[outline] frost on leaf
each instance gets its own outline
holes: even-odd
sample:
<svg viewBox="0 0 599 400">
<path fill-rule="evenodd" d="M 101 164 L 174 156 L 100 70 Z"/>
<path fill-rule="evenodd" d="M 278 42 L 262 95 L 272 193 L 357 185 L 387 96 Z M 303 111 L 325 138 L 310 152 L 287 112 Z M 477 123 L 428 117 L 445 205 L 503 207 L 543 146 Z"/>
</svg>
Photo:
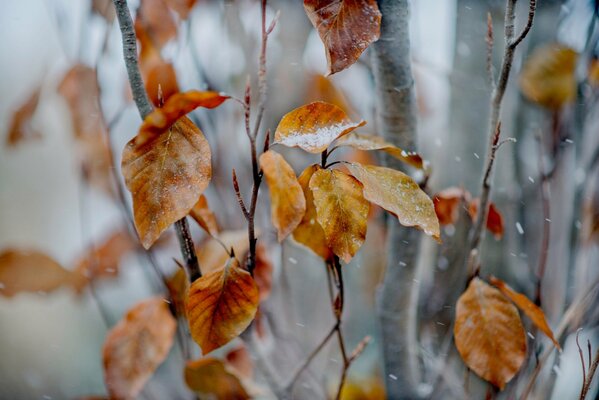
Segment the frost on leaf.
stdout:
<svg viewBox="0 0 599 400">
<path fill-rule="evenodd" d="M 304 0 L 304 7 L 309 18 L 313 25 L 317 30 L 325 48 L 328 67 L 328 74 L 333 74 L 347 68 L 357 61 L 362 53 L 370 44 L 378 39 L 380 35 L 381 14 L 375 0 Z"/>
<path fill-rule="evenodd" d="M 194 361 L 190 361 L 186 363 L 184 375 L 187 386 L 194 392 L 207 398 L 237 400 L 245 400 L 250 398 L 237 377 L 231 372 L 227 370 L 224 363 L 217 359 L 211 357 L 207 357 Z"/>
<path fill-rule="evenodd" d="M 424 191 L 407 175 L 399 171 L 388 168 L 375 166 L 367 166 L 351 162 L 348 166 L 351 174 L 364 185 L 364 197 L 368 200 L 397 216 L 400 223 L 405 226 L 418 228 L 439 241 L 439 224 L 432 201 Z"/>
<path fill-rule="evenodd" d="M 344 111 L 335 105 L 323 102 L 315 102 L 300 107 L 286 114 L 279 123 L 275 132 L 275 143 L 279 143 L 289 147 L 299 147 L 308 152 L 313 153 L 320 153 L 326 149 L 334 140 L 344 135 L 365 124 L 365 120 L 357 123 L 350 120 Z"/>
<path fill-rule="evenodd" d="M 333 252 L 347 263 L 357 252 L 365 240 L 367 227 L 367 221 L 370 205 L 362 193 L 362 185 L 354 178 L 338 170 L 329 170 L 319 169 L 313 173 L 309 186 L 313 195 L 316 212 L 317 220 L 323 230 L 327 245 Z"/>
<path fill-rule="evenodd" d="M 143 245 L 147 250 L 169 226 L 189 213 L 210 181 L 211 175 L 211 152 L 207 141 L 200 130 L 186 117 L 182 117 L 164 131 L 153 129 L 144 130 L 143 124 L 138 135 L 127 144 L 123 152 L 122 169 L 126 184 L 133 196 L 133 204 L 135 225 Z"/>
<path fill-rule="evenodd" d="M 298 225 L 301 221 L 306 209 L 304 194 L 292 168 L 281 155 L 271 150 L 269 150 L 260 156 L 259 162 L 269 187 L 271 203 L 271 215 L 272 221 L 277 230 L 279 243 L 286 238 Z"/>
<path fill-rule="evenodd" d="M 456 347 L 466 365 L 479 376 L 502 390 L 520 369 L 526 357 L 526 334 L 517 310 L 514 306 L 501 292 L 475 277 L 470 283 L 466 291 L 462 294 L 457 303 L 454 333 Z"/>
<path fill-rule="evenodd" d="M 155 297 L 136 304 L 109 332 L 105 340 L 103 348 L 103 362 L 106 386 L 111 399 L 124 400 L 135 398 L 141 391 L 156 369 L 166 358 L 173 343 L 176 327 L 175 318 L 171 315 L 167 303 L 161 297 Z"/>
<path fill-rule="evenodd" d="M 242 269 L 236 259 L 231 258 L 223 268 L 205 275 L 193 282 L 190 288 L 186 305 L 187 314 L 192 337 L 201 347 L 204 355 L 224 345 L 242 333 L 249 325 L 255 316 L 259 301 L 259 293 L 258 288 L 254 280 L 248 272 Z"/>
</svg>

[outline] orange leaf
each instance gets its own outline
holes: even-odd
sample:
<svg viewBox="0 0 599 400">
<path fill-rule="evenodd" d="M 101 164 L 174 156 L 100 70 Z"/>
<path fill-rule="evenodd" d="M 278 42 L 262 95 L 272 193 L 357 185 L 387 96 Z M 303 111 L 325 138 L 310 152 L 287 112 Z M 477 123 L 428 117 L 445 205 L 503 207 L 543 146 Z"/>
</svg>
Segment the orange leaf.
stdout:
<svg viewBox="0 0 599 400">
<path fill-rule="evenodd" d="M 328 74 L 333 74 L 347 68 L 357 61 L 364 50 L 374 41 L 378 40 L 380 34 L 381 14 L 375 0 L 304 0 L 304 7 L 309 18 L 319 35 L 325 46 L 328 66 Z"/>
<path fill-rule="evenodd" d="M 548 108 L 557 109 L 574 100 L 576 95 L 576 82 L 575 71 L 578 55 L 573 49 L 560 44 L 550 43 L 535 49 L 532 54 L 525 62 L 519 81 L 521 91 L 527 99 Z"/>
<path fill-rule="evenodd" d="M 191 335 L 200 346 L 204 355 L 224 345 L 242 333 L 249 325 L 255 316 L 259 301 L 258 287 L 249 273 L 241 268 L 237 260 L 232 257 L 223 268 L 203 276 L 195 281 L 190 288 L 186 306 Z"/>
<path fill-rule="evenodd" d="M 293 170 L 281 155 L 273 151 L 269 150 L 264 153 L 260 156 L 259 162 L 269 187 L 271 203 L 271 216 L 273 224 L 277 230 L 279 243 L 283 240 L 298 226 L 301 221 L 306 209 L 305 199 L 300 185 Z"/>
<path fill-rule="evenodd" d="M 421 229 L 427 234 L 439 240 L 439 224 L 432 201 L 425 192 L 420 189 L 419 185 L 407 175 L 399 171 L 388 168 L 375 166 L 367 166 L 351 162 L 348 167 L 351 174 L 362 183 L 364 196 L 368 200 L 397 216 L 400 223 L 405 226 Z"/>
<path fill-rule="evenodd" d="M 212 211 L 209 207 L 206 197 L 202 194 L 199 199 L 196 203 L 191 210 L 189 215 L 211 236 L 217 236 L 219 231 L 217 222 L 216 217 Z"/>
<path fill-rule="evenodd" d="M 341 90 L 338 89 L 334 84 L 331 79 L 328 79 L 321 74 L 311 73 L 307 77 L 306 92 L 304 100 L 306 102 L 322 101 L 333 104 L 344 110 L 349 110 L 348 114 L 352 114 L 351 108 Z"/>
<path fill-rule="evenodd" d="M 48 256 L 40 252 L 34 251 L 12 250 L 5 250 L 0 255 L 0 295 L 11 297 L 20 292 L 51 292 L 63 286 L 71 286 L 75 281 L 75 276 L 72 272 L 65 269 L 54 260 Z"/>
<path fill-rule="evenodd" d="M 138 29 L 142 29 L 148 37 L 154 47 L 159 51 L 169 41 L 177 35 L 177 26 L 166 4 L 165 0 L 141 0 L 140 6 L 137 13 L 135 24 L 136 34 L 139 35 Z"/>
<path fill-rule="evenodd" d="M 354 178 L 338 170 L 328 170 L 320 169 L 315 171 L 310 180 L 309 185 L 313 195 L 318 222 L 323 229 L 327 245 L 333 252 L 347 263 L 356 253 L 364 242 L 366 235 L 368 214 L 370 207 L 369 202 L 363 197 L 361 184 Z"/>
<path fill-rule="evenodd" d="M 489 205 L 489 210 L 486 223 L 486 228 L 492 233 L 493 233 L 496 239 L 500 239 L 503 235 L 504 231 L 504 225 L 503 218 L 501 214 L 492 201 Z M 470 216 L 473 220 L 477 217 L 480 200 L 479 198 L 476 198 L 470 202 L 468 211 Z"/>
<path fill-rule="evenodd" d="M 316 209 L 312 192 L 309 186 L 309 183 L 314 173 L 318 170 L 320 170 L 320 166 L 316 165 L 311 165 L 304 170 L 298 179 L 299 183 L 302 188 L 304 194 L 306 206 L 306 211 L 300 223 L 293 233 L 294 240 L 306 246 L 326 261 L 331 258 L 332 253 L 327 245 L 324 232 L 318 221 Z"/>
<path fill-rule="evenodd" d="M 256 263 L 254 271 L 254 278 L 257 286 L 258 286 L 260 302 L 262 302 L 268 298 L 271 292 L 272 286 L 272 280 L 273 266 L 272 262 L 268 256 L 266 247 L 262 243 L 258 243 L 256 247 Z"/>
<path fill-rule="evenodd" d="M 138 303 L 128 311 L 126 315 L 107 334 L 103 347 L 103 361 L 106 386 L 111 399 L 115 400 L 135 398 L 140 392 L 158 367 L 166 358 L 173 343 L 176 327 L 176 323 L 164 299 L 156 296 Z"/>
<path fill-rule="evenodd" d="M 32 118 L 38 106 L 41 90 L 41 85 L 33 91 L 23 104 L 20 105 L 18 109 L 14 111 L 8 132 L 6 142 L 8 146 L 14 146 L 23 141 L 40 138 L 41 134 L 32 126 Z"/>
<path fill-rule="evenodd" d="M 160 106 L 180 91 L 175 70 L 172 64 L 159 58 L 145 64 L 151 64 L 142 68 L 146 91 L 151 100 L 155 106 Z"/>
<path fill-rule="evenodd" d="M 179 315 L 185 315 L 185 303 L 187 296 L 190 284 L 184 269 L 182 268 L 178 268 L 177 271 L 168 278 L 165 283 L 171 298 L 173 304 Z"/>
<path fill-rule="evenodd" d="M 191 361 L 186 364 L 185 371 L 185 381 L 188 387 L 195 392 L 208 398 L 235 400 L 245 400 L 250 398 L 237 377 L 226 370 L 225 365 L 218 359 L 208 357 L 195 361 Z"/>
<path fill-rule="evenodd" d="M 360 134 L 356 132 L 352 132 L 339 139 L 336 143 L 339 146 L 350 146 L 356 149 L 368 151 L 381 150 L 399 160 L 417 169 L 425 169 L 425 163 L 420 155 L 414 152 L 407 152 L 387 142 L 380 136 Z"/>
<path fill-rule="evenodd" d="M 439 192 L 433 196 L 433 200 L 436 214 L 439 220 L 440 225 L 455 224 L 459 217 L 459 208 L 462 204 L 462 202 L 466 202 L 470 200 L 470 193 L 463 188 L 455 187 L 449 187 Z"/>
<path fill-rule="evenodd" d="M 554 344 L 560 351 L 562 349 L 554 336 L 552 331 L 547 322 L 543 310 L 532 302 L 526 296 L 515 291 L 503 281 L 493 276 L 489 278 L 490 283 L 495 286 L 507 297 L 521 310 L 530 318 L 534 325 L 544 333 Z"/>
<path fill-rule="evenodd" d="M 186 117 L 182 117 L 165 131 L 160 132 L 156 129 L 144 130 L 142 124 L 139 134 L 128 143 L 123 151 L 122 170 L 126 184 L 133 196 L 133 204 L 135 224 L 143 246 L 148 249 L 169 226 L 189 213 L 208 184 L 211 178 L 211 152 L 207 141 L 200 130 Z"/>
<path fill-rule="evenodd" d="M 467 289 L 459 298 L 456 307 L 456 317 L 454 329 L 455 343 L 461 357 L 469 368 L 482 378 L 501 389 L 511 380 L 520 369 L 526 357 L 526 334 L 521 322 L 517 309 L 501 292 L 475 277 L 470 283 Z"/>
<path fill-rule="evenodd" d="M 187 19 L 189 15 L 197 0 L 166 0 L 167 5 L 172 9 L 179 14 L 179 17 L 183 20 Z"/>
<path fill-rule="evenodd" d="M 365 124 L 365 120 L 357 123 L 350 120 L 342 109 L 332 104 L 321 102 L 314 102 L 295 109 L 283 116 L 277 127 L 275 134 L 275 143 L 279 143 L 289 147 L 299 147 L 308 152 L 313 153 L 320 153 L 326 149 L 334 140 L 344 135 Z"/>
<path fill-rule="evenodd" d="M 226 264 L 230 257 L 229 251 L 232 248 L 235 255 L 241 259 L 247 254 L 249 247 L 248 235 L 246 229 L 231 231 L 225 231 L 219 234 L 217 238 L 208 238 L 201 243 L 197 249 L 198 262 L 201 267 L 202 273 L 205 275 L 220 269 Z"/>
</svg>

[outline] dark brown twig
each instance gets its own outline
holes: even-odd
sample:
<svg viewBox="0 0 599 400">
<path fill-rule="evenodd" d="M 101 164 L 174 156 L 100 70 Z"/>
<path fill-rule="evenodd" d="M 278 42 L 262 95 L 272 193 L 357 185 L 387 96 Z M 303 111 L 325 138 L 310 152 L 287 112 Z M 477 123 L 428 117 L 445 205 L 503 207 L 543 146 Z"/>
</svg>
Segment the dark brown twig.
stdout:
<svg viewBox="0 0 599 400">
<path fill-rule="evenodd" d="M 594 362 L 589 366 L 589 370 L 586 376 L 585 380 L 580 397 L 580 400 L 585 400 L 586 396 L 587 396 L 590 389 L 593 378 L 599 365 L 599 347 L 595 354 Z"/>
</svg>

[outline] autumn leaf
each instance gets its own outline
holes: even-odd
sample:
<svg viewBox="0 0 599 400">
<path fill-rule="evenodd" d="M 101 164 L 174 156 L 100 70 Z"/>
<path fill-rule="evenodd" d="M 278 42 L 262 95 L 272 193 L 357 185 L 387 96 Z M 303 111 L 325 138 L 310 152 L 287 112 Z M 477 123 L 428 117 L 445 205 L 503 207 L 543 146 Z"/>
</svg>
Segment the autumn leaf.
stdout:
<svg viewBox="0 0 599 400">
<path fill-rule="evenodd" d="M 334 140 L 344 135 L 365 124 L 365 120 L 357 123 L 350 120 L 343 110 L 332 104 L 321 102 L 314 102 L 295 109 L 283 116 L 275 132 L 275 143 L 279 143 L 289 147 L 299 147 L 308 152 L 313 153 L 320 153 L 325 150 Z"/>
<path fill-rule="evenodd" d="M 250 398 L 241 384 L 238 378 L 226 369 L 222 361 L 211 357 L 207 357 L 194 361 L 187 362 L 184 375 L 187 386 L 195 392 L 208 398 L 235 400 L 245 400 Z"/>
<path fill-rule="evenodd" d="M 521 91 L 527 99 L 550 109 L 557 109 L 573 101 L 576 95 L 576 84 L 575 71 L 578 55 L 573 49 L 560 44 L 550 43 L 535 49 L 532 54 L 525 62 L 519 81 Z"/>
<path fill-rule="evenodd" d="M 188 17 L 197 0 L 166 0 L 167 5 L 176 12 L 182 20 L 186 20 Z"/>
<path fill-rule="evenodd" d="M 160 58 L 153 61 L 146 66 L 142 66 L 142 71 L 144 78 L 146 92 L 155 106 L 160 106 L 180 91 L 174 66 L 170 63 L 165 61 Z"/>
<path fill-rule="evenodd" d="M 176 327 L 175 318 L 171 315 L 167 303 L 161 297 L 154 297 L 138 303 L 128 311 L 126 315 L 107 334 L 103 347 L 103 361 L 105 381 L 110 398 L 114 400 L 131 399 L 136 397 L 161 363 L 165 360 L 173 343 Z"/>
<path fill-rule="evenodd" d="M 357 61 L 362 53 L 370 44 L 378 39 L 380 35 L 381 14 L 375 0 L 304 0 L 304 7 L 312 25 L 316 28 L 325 47 L 329 75 L 338 72 L 347 68 Z"/>
<path fill-rule="evenodd" d="M 418 228 L 439 241 L 439 224 L 432 201 L 425 192 L 420 189 L 419 185 L 407 175 L 399 171 L 384 167 L 372 166 L 366 166 L 351 162 L 348 166 L 350 172 L 364 187 L 363 192 L 366 199 L 397 216 L 400 223 L 405 226 Z"/>
<path fill-rule="evenodd" d="M 293 236 L 294 240 L 306 246 L 319 256 L 325 260 L 329 260 L 333 254 L 327 245 L 324 232 L 318 221 L 316 209 L 312 192 L 309 186 L 309 183 L 314 173 L 322 168 L 317 165 L 311 165 L 304 170 L 298 179 L 298 181 L 302 189 L 305 198 L 306 210 L 301 222 L 293 232 Z"/>
<path fill-rule="evenodd" d="M 70 271 L 65 269 L 57 262 L 42 252 L 9 249 L 0 253 L 0 295 L 7 297 L 11 297 L 21 292 L 41 292 L 46 293 L 51 292 L 61 287 L 72 285 L 75 281 L 75 275 Z"/>
<path fill-rule="evenodd" d="M 462 188 L 458 187 L 449 187 L 437 193 L 433 196 L 433 200 L 435 208 L 435 212 L 441 225 L 455 224 L 459 217 L 459 207 L 470 201 L 471 196 L 469 192 Z"/>
<path fill-rule="evenodd" d="M 306 91 L 304 99 L 306 103 L 318 101 L 334 104 L 344 110 L 347 110 L 350 115 L 352 114 L 350 106 L 341 90 L 336 87 L 331 80 L 320 74 L 310 73 L 307 77 Z"/>
<path fill-rule="evenodd" d="M 313 173 L 309 186 L 312 192 L 316 210 L 317 220 L 323 229 L 327 245 L 335 254 L 348 263 L 360 248 L 366 238 L 367 221 L 370 204 L 364 197 L 362 193 L 362 185 L 354 178 L 338 170 L 331 170 L 319 169 Z"/>
<path fill-rule="evenodd" d="M 532 302 L 526 296 L 515 291 L 503 281 L 491 275 L 489 282 L 496 287 L 520 309 L 530 318 L 534 325 L 546 335 L 560 351 L 562 349 L 554 336 L 552 331 L 547 322 L 543 310 Z"/>
<path fill-rule="evenodd" d="M 165 0 L 141 0 L 137 14 L 135 24 L 136 33 L 139 37 L 139 30 L 143 30 L 155 48 L 160 51 L 164 45 L 176 36 L 177 32 L 177 27 Z"/>
<path fill-rule="evenodd" d="M 201 243 L 197 248 L 197 255 L 199 264 L 204 275 L 221 269 L 226 264 L 230 257 L 231 248 L 236 256 L 243 260 L 249 249 L 249 245 L 247 229 L 224 231 L 219 234 L 217 238 L 208 238 Z"/>
<path fill-rule="evenodd" d="M 189 280 L 182 266 L 179 268 L 167 279 L 165 283 L 171 299 L 172 303 L 180 316 L 185 314 L 185 302 L 187 298 L 189 287 Z"/>
<path fill-rule="evenodd" d="M 32 118 L 38 106 L 41 90 L 41 86 L 38 86 L 20 106 L 14 111 L 8 131 L 6 142 L 7 146 L 14 146 L 23 141 L 40 138 L 41 134 L 32 126 Z"/>
<path fill-rule="evenodd" d="M 279 243 L 283 240 L 298 226 L 301 221 L 306 209 L 304 194 L 292 168 L 281 155 L 271 150 L 263 153 L 260 157 L 259 162 L 269 187 L 271 206 L 271 217 L 273 224 L 277 230 Z"/>
<path fill-rule="evenodd" d="M 200 130 L 185 116 L 161 133 L 156 127 L 145 130 L 143 124 L 138 135 L 127 144 L 123 152 L 122 171 L 127 187 L 133 195 L 133 204 L 135 225 L 144 248 L 148 249 L 170 225 L 189 214 L 211 179 L 211 152 L 207 141 Z"/>
<path fill-rule="evenodd" d="M 514 306 L 501 292 L 475 277 L 470 283 L 467 289 L 460 297 L 456 306 L 456 317 L 454 329 L 454 336 L 457 349 L 467 366 L 482 378 L 501 389 L 511 380 L 520 369 L 526 357 L 526 334 L 517 310 Z"/>
<path fill-rule="evenodd" d="M 203 229 L 211 236 L 217 236 L 219 231 L 217 222 L 216 217 L 212 211 L 209 207 L 206 197 L 202 194 L 197 202 L 190 211 L 190 215 L 200 226 Z"/>
<path fill-rule="evenodd" d="M 186 305 L 191 335 L 200 346 L 204 355 L 222 346 L 241 334 L 249 325 L 255 316 L 259 301 L 258 287 L 249 273 L 241 268 L 237 260 L 232 257 L 223 268 L 205 275 L 193 282 L 190 288 Z"/>
<path fill-rule="evenodd" d="M 356 132 L 352 132 L 337 140 L 336 145 L 339 146 L 350 146 L 356 149 L 365 151 L 380 150 L 413 167 L 419 169 L 425 169 L 426 163 L 418 153 L 412 152 L 407 152 L 387 142 L 380 136 L 360 134 Z"/>
<path fill-rule="evenodd" d="M 92 0 L 92 11 L 97 14 L 103 17 L 107 22 L 111 23 L 114 21 L 116 14 L 114 6 L 111 0 Z"/>
<path fill-rule="evenodd" d="M 503 218 L 501 214 L 493 202 L 489 203 L 489 210 L 486 223 L 486 228 L 494 235 L 496 239 L 500 239 L 503 235 L 504 231 L 504 225 Z M 470 217 L 474 220 L 476 219 L 480 202 L 480 199 L 476 198 L 470 202 L 468 210 Z"/>
<path fill-rule="evenodd" d="M 258 288 L 259 294 L 259 300 L 261 303 L 269 297 L 272 289 L 272 280 L 273 266 L 272 262 L 268 256 L 267 249 L 262 243 L 258 243 L 256 247 L 256 264 L 254 270 L 254 279 Z"/>
</svg>

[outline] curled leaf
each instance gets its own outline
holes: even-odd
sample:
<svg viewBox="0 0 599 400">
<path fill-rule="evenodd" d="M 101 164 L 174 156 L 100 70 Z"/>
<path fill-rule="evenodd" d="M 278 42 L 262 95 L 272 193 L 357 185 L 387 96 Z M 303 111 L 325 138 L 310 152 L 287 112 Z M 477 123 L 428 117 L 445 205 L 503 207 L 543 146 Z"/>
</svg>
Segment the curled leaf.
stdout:
<svg viewBox="0 0 599 400">
<path fill-rule="evenodd" d="M 222 361 L 211 357 L 207 357 L 194 361 L 187 362 L 185 369 L 185 381 L 188 387 L 195 392 L 208 398 L 238 400 L 246 400 L 250 398 L 238 378 L 226 369 Z"/>
<path fill-rule="evenodd" d="M 496 287 L 520 309 L 530 318 L 534 325 L 546 335 L 554 344 L 560 351 L 562 349 L 554 336 L 552 331 L 547 322 L 543 310 L 532 302 L 526 296 L 515 291 L 503 281 L 493 276 L 489 278 L 490 283 Z"/>
<path fill-rule="evenodd" d="M 259 162 L 269 187 L 271 203 L 271 214 L 273 225 L 277 228 L 279 242 L 286 238 L 298 225 L 301 221 L 306 209 L 304 194 L 292 168 L 281 155 L 271 150 L 264 152 L 260 157 Z"/>
<path fill-rule="evenodd" d="M 216 217 L 212 211 L 209 207 L 206 197 L 202 194 L 197 202 L 191 210 L 189 215 L 211 236 L 217 236 L 219 231 L 217 222 Z"/>
<path fill-rule="evenodd" d="M 368 166 L 352 163 L 347 165 L 352 175 L 362 183 L 365 198 L 397 216 L 400 223 L 405 226 L 418 228 L 439 241 L 439 224 L 432 201 L 425 192 L 420 189 L 419 185 L 407 175 L 399 171 L 388 168 L 375 166 Z"/>
<path fill-rule="evenodd" d="M 323 102 L 314 102 L 295 109 L 283 116 L 275 132 L 275 143 L 279 143 L 289 147 L 299 147 L 308 152 L 313 153 L 320 153 L 325 150 L 334 140 L 344 135 L 365 124 L 365 120 L 357 123 L 350 120 L 344 111 L 335 105 Z"/>
<path fill-rule="evenodd" d="M 375 0 L 304 0 L 304 7 L 309 18 L 313 25 L 317 30 L 321 39 L 325 46 L 328 66 L 328 74 L 333 74 L 347 68 L 357 61 L 361 54 L 370 44 L 378 39 L 380 35 L 381 14 Z"/>
<path fill-rule="evenodd" d="M 200 346 L 204 355 L 222 346 L 241 334 L 249 325 L 255 316 L 259 301 L 258 287 L 249 273 L 241 268 L 237 260 L 232 257 L 223 268 L 205 275 L 193 282 L 190 288 L 186 306 L 191 335 Z"/>
<path fill-rule="evenodd" d="M 526 334 L 517 310 L 514 306 L 501 292 L 475 277 L 470 283 L 467 289 L 460 297 L 456 306 L 456 317 L 454 331 L 455 343 L 459 353 L 467 366 L 482 378 L 501 389 L 511 380 L 520 369 L 526 357 Z"/>
<path fill-rule="evenodd" d="M 339 146 L 350 146 L 356 149 L 368 151 L 381 150 L 399 160 L 417 169 L 425 169 L 426 163 L 418 153 L 412 152 L 407 152 L 387 142 L 380 136 L 360 134 L 356 132 L 352 132 L 338 139 L 337 144 Z"/>
<path fill-rule="evenodd" d="M 182 117 L 163 132 L 154 129 L 144 130 L 143 125 L 138 135 L 127 144 L 123 152 L 122 169 L 126 184 L 133 196 L 133 204 L 135 225 L 143 245 L 147 250 L 169 226 L 189 213 L 210 181 L 211 175 L 211 152 L 207 141 L 200 130 L 186 117 Z"/>
<path fill-rule="evenodd" d="M 365 240 L 367 227 L 367 221 L 370 204 L 364 197 L 362 193 L 362 185 L 354 178 L 338 170 L 331 170 L 319 169 L 313 173 L 309 186 L 312 192 L 318 222 L 323 229 L 327 245 L 333 252 L 347 263 L 357 252 Z"/>
<path fill-rule="evenodd" d="M 126 315 L 107 334 L 103 347 L 103 362 L 106 386 L 111 399 L 120 400 L 132 399 L 136 397 L 161 363 L 165 360 L 173 343 L 176 327 L 176 323 L 164 299 L 155 297 L 138 303 L 128 311 Z"/>
<path fill-rule="evenodd" d="M 322 168 L 317 165 L 310 165 L 303 171 L 298 180 L 304 194 L 306 207 L 306 211 L 300 223 L 293 232 L 293 236 L 294 240 L 306 246 L 319 256 L 325 260 L 331 259 L 332 253 L 327 245 L 324 232 L 318 221 L 316 209 L 312 192 L 309 186 L 309 183 L 314 173 Z"/>
</svg>

